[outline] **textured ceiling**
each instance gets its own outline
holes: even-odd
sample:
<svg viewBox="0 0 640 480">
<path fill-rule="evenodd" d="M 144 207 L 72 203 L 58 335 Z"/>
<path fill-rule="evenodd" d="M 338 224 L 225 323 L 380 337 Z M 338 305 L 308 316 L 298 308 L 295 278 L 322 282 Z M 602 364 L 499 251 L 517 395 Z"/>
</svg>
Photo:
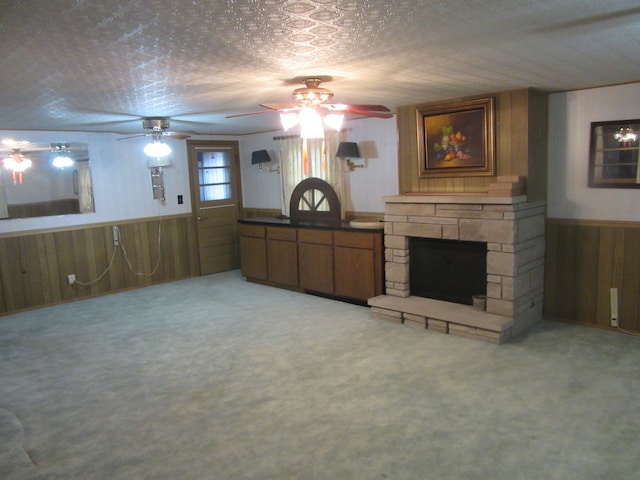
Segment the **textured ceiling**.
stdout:
<svg viewBox="0 0 640 480">
<path fill-rule="evenodd" d="M 274 113 L 226 119 L 227 115 L 258 111 L 260 103 L 290 102 L 292 92 L 306 76 L 321 76 L 331 80 L 321 85 L 334 91 L 334 102 L 384 104 L 393 110 L 398 106 L 531 86 L 553 91 L 640 81 L 640 7 L 637 0 L 289 0 L 259 0 L 193 1 L 179 0 L 0 0 L 0 129 L 104 131 L 134 133 L 142 132 L 142 116 L 170 116 L 172 130 L 214 134 L 244 134 L 279 129 L 279 117 Z"/>
</svg>

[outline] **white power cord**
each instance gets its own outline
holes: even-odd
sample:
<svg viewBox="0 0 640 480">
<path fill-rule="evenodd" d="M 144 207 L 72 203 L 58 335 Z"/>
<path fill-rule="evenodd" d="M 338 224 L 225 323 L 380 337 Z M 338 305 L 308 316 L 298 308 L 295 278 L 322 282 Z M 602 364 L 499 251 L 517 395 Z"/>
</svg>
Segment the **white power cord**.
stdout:
<svg viewBox="0 0 640 480">
<path fill-rule="evenodd" d="M 95 279 L 87 282 L 83 282 L 76 279 L 73 285 L 90 286 L 101 280 L 112 267 L 118 247 L 122 248 L 123 254 L 130 270 L 137 276 L 153 276 L 159 267 L 161 259 L 161 221 L 158 224 L 158 235 L 157 239 L 158 251 L 158 257 L 155 265 L 153 269 L 150 273 L 140 272 L 135 271 L 129 258 L 123 241 L 121 233 L 118 227 L 114 225 L 114 228 L 117 232 L 118 237 L 120 240 L 119 245 L 114 245 L 114 247 L 107 268 Z"/>
</svg>

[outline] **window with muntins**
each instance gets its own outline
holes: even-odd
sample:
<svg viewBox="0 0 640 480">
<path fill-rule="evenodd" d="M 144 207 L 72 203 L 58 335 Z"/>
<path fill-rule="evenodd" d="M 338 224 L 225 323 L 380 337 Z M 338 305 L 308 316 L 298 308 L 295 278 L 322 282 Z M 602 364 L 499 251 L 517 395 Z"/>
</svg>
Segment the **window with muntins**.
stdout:
<svg viewBox="0 0 640 480">
<path fill-rule="evenodd" d="M 232 198 L 231 175 L 231 156 L 229 151 L 218 151 L 216 152 L 202 152 L 198 154 L 198 163 L 197 161 L 200 201 L 206 201 L 227 200 Z"/>
</svg>

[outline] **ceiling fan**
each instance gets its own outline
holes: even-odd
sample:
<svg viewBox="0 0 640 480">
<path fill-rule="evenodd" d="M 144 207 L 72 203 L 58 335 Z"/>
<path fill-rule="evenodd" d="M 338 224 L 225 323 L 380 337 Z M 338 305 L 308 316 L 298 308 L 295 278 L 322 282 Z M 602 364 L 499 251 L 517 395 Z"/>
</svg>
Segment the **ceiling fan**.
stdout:
<svg viewBox="0 0 640 480">
<path fill-rule="evenodd" d="M 308 108 L 315 110 L 322 116 L 332 114 L 351 114 L 368 117 L 387 118 L 394 117 L 389 109 L 382 105 L 368 105 L 356 104 L 352 105 L 337 103 L 326 103 L 334 96 L 331 90 L 321 87 L 322 79 L 317 77 L 306 78 L 303 82 L 305 86 L 294 90 L 291 97 L 298 103 L 266 103 L 259 105 L 267 110 L 227 116 L 226 118 L 232 118 L 250 115 L 278 112 L 282 114 L 293 113 Z"/>
<path fill-rule="evenodd" d="M 191 137 L 191 135 L 183 133 L 171 132 L 166 131 L 169 127 L 169 119 L 160 117 L 143 118 L 143 128 L 149 132 L 121 138 L 117 140 L 123 140 L 137 137 L 146 136 L 152 137 L 152 141 L 144 147 L 144 152 L 148 157 L 155 158 L 160 162 L 160 159 L 169 155 L 172 151 L 171 147 L 163 141 L 163 137 L 168 137 L 181 140 Z"/>
<path fill-rule="evenodd" d="M 179 140 L 183 140 L 191 137 L 191 135 L 184 133 L 167 131 L 170 125 L 169 118 L 161 117 L 149 117 L 143 119 L 142 122 L 143 129 L 147 130 L 147 133 L 142 133 L 120 138 L 116 140 L 124 140 L 137 137 L 148 136 L 152 137 L 153 141 L 160 142 L 162 137 L 167 137 Z"/>
</svg>

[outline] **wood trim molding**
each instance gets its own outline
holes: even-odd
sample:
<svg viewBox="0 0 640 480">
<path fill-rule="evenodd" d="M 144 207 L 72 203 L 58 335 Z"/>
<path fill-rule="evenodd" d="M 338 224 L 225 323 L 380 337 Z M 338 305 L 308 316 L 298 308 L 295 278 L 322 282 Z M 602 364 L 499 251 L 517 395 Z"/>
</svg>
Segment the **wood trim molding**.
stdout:
<svg viewBox="0 0 640 480">
<path fill-rule="evenodd" d="M 579 226 L 604 227 L 634 228 L 640 228 L 640 222 L 630 221 L 620 221 L 602 220 L 580 219 L 554 218 L 548 218 L 544 221 L 548 224 L 556 225 Z"/>
<path fill-rule="evenodd" d="M 185 214 L 179 214 L 154 217 L 143 217 L 134 219 L 122 220 L 117 220 L 101 222 L 82 224 L 78 224 L 70 226 L 45 228 L 41 229 L 33 229 L 29 230 L 0 233 L 0 239 L 5 238 L 13 238 L 37 234 L 41 234 L 63 232 L 78 230 L 84 230 L 92 228 L 99 228 L 107 226 L 122 225 L 141 223 L 151 221 L 162 221 L 183 218 L 189 218 L 193 216 L 190 212 Z"/>
</svg>

